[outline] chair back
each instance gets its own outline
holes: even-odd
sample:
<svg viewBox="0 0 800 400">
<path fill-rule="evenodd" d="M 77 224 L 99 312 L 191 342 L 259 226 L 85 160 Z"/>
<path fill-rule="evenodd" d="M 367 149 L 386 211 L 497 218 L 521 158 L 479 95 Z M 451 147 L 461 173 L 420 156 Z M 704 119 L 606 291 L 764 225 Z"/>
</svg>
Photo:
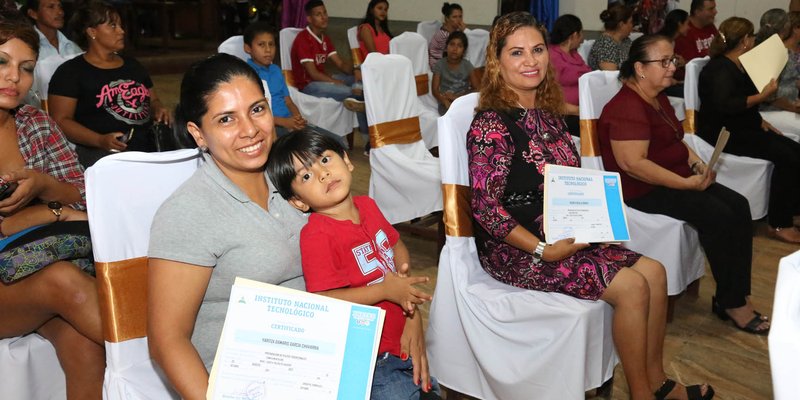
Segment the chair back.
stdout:
<svg viewBox="0 0 800 400">
<path fill-rule="evenodd" d="M 428 62 L 428 43 L 420 34 L 412 32 L 404 32 L 390 40 L 390 54 L 398 54 L 404 56 L 410 60 L 412 65 L 412 71 L 415 77 L 417 95 L 422 96 L 429 93 L 430 85 L 429 76 L 431 72 Z"/>
<path fill-rule="evenodd" d="M 125 152 L 103 158 L 86 171 L 86 189 L 87 207 L 97 274 L 97 281 L 106 350 L 107 365 L 104 383 L 104 398 L 109 399 L 126 399 L 177 398 L 169 384 L 150 359 L 146 340 L 147 280 L 147 258 L 151 224 L 157 210 L 166 198 L 190 176 L 194 173 L 200 162 L 200 154 L 195 148 L 158 153 Z"/>
<path fill-rule="evenodd" d="M 416 32 L 419 34 L 429 43 L 433 36 L 442 26 L 442 22 L 438 20 L 432 21 L 423 21 L 418 23 Z"/>
<path fill-rule="evenodd" d="M 779 400 L 796 399 L 800 389 L 800 382 L 797 378 L 797 368 L 800 357 L 800 343 L 797 339 L 800 335 L 800 250 L 781 259 L 776 284 L 772 317 L 772 322 L 768 340 L 774 393 L 774 399 Z"/>
<path fill-rule="evenodd" d="M 416 93 L 416 85 L 410 60 L 402 55 L 370 53 L 362 65 L 362 73 L 367 117 L 372 148 L 370 155 L 371 176 L 369 194 L 374 198 L 390 223 L 407 221 L 442 209 L 440 186 L 441 182 L 439 163 L 428 151 L 422 139 L 420 124 L 420 105 Z"/>
<path fill-rule="evenodd" d="M 596 40 L 592 39 L 590 40 L 584 40 L 579 46 L 577 50 L 577 51 L 582 58 L 583 58 L 584 62 L 588 63 L 588 59 L 590 51 Z"/>
<path fill-rule="evenodd" d="M 250 57 L 244 50 L 244 44 L 242 35 L 237 35 L 230 37 L 221 43 L 218 47 L 217 52 L 222 53 L 229 54 L 237 57 L 245 61 L 247 61 Z"/>
<path fill-rule="evenodd" d="M 621 87 L 621 83 L 618 78 L 619 71 L 591 71 L 579 77 L 579 94 L 580 136 L 582 167 L 604 170 L 601 157 L 599 139 L 597 132 L 597 122 L 606 104 L 614 97 Z"/>
<path fill-rule="evenodd" d="M 699 75 L 702 70 L 709 61 L 711 57 L 707 57 L 691 59 L 685 66 L 684 94 L 685 110 L 685 117 L 683 125 L 686 134 L 694 134 L 696 131 L 696 113 L 699 109 L 701 104 L 698 91 Z"/>
<path fill-rule="evenodd" d="M 354 26 L 347 29 L 347 36 L 348 42 L 351 52 L 352 62 L 354 67 L 360 66 L 363 61 L 361 58 L 359 41 L 358 40 L 358 26 Z"/>
<path fill-rule="evenodd" d="M 280 57 L 281 63 L 281 67 L 283 71 L 286 82 L 288 86 L 295 87 L 293 79 L 292 70 L 291 51 L 294 41 L 298 34 L 304 29 L 288 27 L 283 29 L 279 33 Z"/>
<path fill-rule="evenodd" d="M 465 29 L 464 33 L 466 34 L 468 41 L 468 48 L 465 56 L 475 68 L 484 68 L 486 61 L 486 52 L 489 41 L 489 31 L 482 29 Z"/>
</svg>

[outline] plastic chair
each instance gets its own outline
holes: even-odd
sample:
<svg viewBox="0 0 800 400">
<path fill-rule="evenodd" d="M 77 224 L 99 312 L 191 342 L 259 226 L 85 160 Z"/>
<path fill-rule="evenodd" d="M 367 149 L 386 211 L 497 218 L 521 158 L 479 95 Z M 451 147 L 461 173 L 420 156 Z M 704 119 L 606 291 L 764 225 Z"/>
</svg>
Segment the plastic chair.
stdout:
<svg viewBox="0 0 800 400">
<path fill-rule="evenodd" d="M 798 339 L 800 335 L 800 251 L 781 259 L 776 284 L 771 327 L 768 339 L 771 370 L 775 400 L 789 400 L 796 399 L 800 390 L 800 380 L 798 380 L 797 365 L 800 358 L 800 343 Z"/>
<path fill-rule="evenodd" d="M 436 147 L 438 140 L 437 134 L 438 102 L 433 96 L 431 90 L 432 73 L 428 61 L 428 44 L 421 35 L 413 32 L 405 32 L 391 39 L 390 44 L 390 53 L 404 56 L 410 60 L 416 84 L 416 91 L 419 100 L 418 104 L 422 134 L 427 148 Z"/>
<path fill-rule="evenodd" d="M 535 398 L 550 399 L 584 399 L 585 391 L 599 386 L 612 377 L 617 358 L 611 336 L 612 307 L 605 302 L 581 300 L 561 294 L 521 289 L 499 282 L 487 274 L 480 265 L 473 236 L 469 198 L 470 194 L 466 137 L 480 95 L 473 93 L 455 100 L 446 114 L 439 119 L 440 157 L 445 206 L 446 243 L 440 255 L 437 281 L 426 335 L 431 373 L 447 388 L 482 399 L 518 400 Z"/>
<path fill-rule="evenodd" d="M 592 47 L 596 41 L 593 39 L 589 40 L 584 40 L 579 46 L 577 50 L 577 51 L 582 58 L 583 58 L 584 62 L 588 63 L 588 57 Z"/>
<path fill-rule="evenodd" d="M 190 176 L 194 173 L 200 162 L 200 154 L 195 148 L 159 153 L 125 152 L 103 158 L 86 171 L 87 206 L 96 268 L 105 342 L 107 364 L 103 389 L 105 400 L 156 399 L 178 398 L 163 374 L 150 358 L 146 338 L 147 258 L 151 223 L 158 208 L 168 196 Z"/>
<path fill-rule="evenodd" d="M 290 96 L 308 122 L 312 124 L 342 136 L 349 135 L 358 124 L 355 114 L 345 108 L 342 103 L 332 99 L 312 96 L 301 92 L 294 86 L 292 73 L 291 52 L 292 45 L 297 35 L 303 29 L 295 28 L 284 28 L 279 32 L 281 66 L 289 89 Z"/>
<path fill-rule="evenodd" d="M 439 163 L 427 149 L 420 133 L 418 100 L 410 61 L 405 56 L 370 53 L 362 66 L 366 111 L 372 147 L 369 158 L 371 170 L 369 186 L 369 194 L 376 202 L 389 222 L 393 224 L 424 216 L 442 209 L 442 200 L 440 188 L 441 180 Z"/>
<path fill-rule="evenodd" d="M 767 215 L 768 210 L 770 186 L 773 164 L 766 160 L 723 153 L 720 157 L 716 170 L 718 182 L 741 194 L 749 200 L 752 220 L 760 219 Z M 701 70 L 709 62 L 709 57 L 693 59 L 687 63 L 684 84 L 684 97 L 686 109 L 686 118 L 683 125 L 685 133 L 684 140 L 702 159 L 709 160 L 713 152 L 714 145 L 708 143 L 695 134 L 696 116 L 701 104 L 698 92 L 698 83 Z"/>
<path fill-rule="evenodd" d="M 686 290 L 688 286 L 705 274 L 705 257 L 699 242 L 697 232 L 692 226 L 683 221 L 659 214 L 650 214 L 639 211 L 627 206 L 626 211 L 631 239 L 625 246 L 662 263 L 666 269 L 668 284 L 667 291 L 670 296 L 678 295 Z M 604 170 L 596 128 L 596 124 L 603 108 L 622 87 L 618 77 L 619 71 L 593 71 L 579 77 L 579 90 L 581 129 L 581 158 L 583 167 Z M 670 316 L 673 307 L 670 303 Z"/>
<path fill-rule="evenodd" d="M 423 21 L 418 23 L 416 32 L 421 35 L 425 39 L 428 44 L 433 36 L 442 26 L 442 22 L 438 20 L 432 21 Z"/>
</svg>

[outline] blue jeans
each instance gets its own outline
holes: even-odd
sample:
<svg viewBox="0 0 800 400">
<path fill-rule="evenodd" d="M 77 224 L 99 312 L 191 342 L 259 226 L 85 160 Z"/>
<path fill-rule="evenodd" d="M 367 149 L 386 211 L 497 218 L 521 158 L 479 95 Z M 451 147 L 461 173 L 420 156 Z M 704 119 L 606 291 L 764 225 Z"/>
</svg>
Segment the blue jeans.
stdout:
<svg viewBox="0 0 800 400">
<path fill-rule="evenodd" d="M 344 84 L 338 84 L 329 82 L 313 81 L 308 83 L 302 90 L 303 93 L 313 96 L 331 98 L 338 101 L 342 101 L 347 98 L 350 97 L 363 101 L 363 96 L 357 96 L 352 93 L 353 86 L 356 85 L 354 75 L 334 74 L 333 78 L 344 82 Z M 368 125 L 365 113 L 356 113 L 359 125 L 359 129 L 363 134 L 368 134 Z"/>
<path fill-rule="evenodd" d="M 423 395 L 423 399 L 430 394 L 432 397 L 427 398 L 438 398 L 440 391 L 438 383 L 435 378 L 431 377 L 431 390 L 427 393 L 423 393 L 419 386 L 415 385 L 413 381 L 413 368 L 410 356 L 405 362 L 398 357 L 387 353 L 379 355 L 376 366 L 371 391 L 371 400 L 419 400 Z M 437 396 L 432 396 L 434 392 Z"/>
</svg>

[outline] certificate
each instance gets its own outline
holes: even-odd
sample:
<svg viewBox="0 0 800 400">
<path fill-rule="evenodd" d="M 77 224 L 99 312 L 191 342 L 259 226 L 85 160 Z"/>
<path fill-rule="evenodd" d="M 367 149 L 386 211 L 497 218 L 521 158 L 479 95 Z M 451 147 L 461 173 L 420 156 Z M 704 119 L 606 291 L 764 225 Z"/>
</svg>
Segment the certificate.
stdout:
<svg viewBox="0 0 800 400">
<path fill-rule="evenodd" d="M 210 376 L 207 399 L 232 400 L 284 399 L 292 400 L 368 399 L 385 315 L 385 311 L 376 307 L 360 305 L 327 297 L 236 277 L 232 290 L 223 330 Z"/>
<path fill-rule="evenodd" d="M 771 79 L 778 79 L 780 74 L 788 61 L 788 51 L 777 33 L 772 36 L 738 58 L 747 73 L 758 90 L 762 92 Z"/>
<path fill-rule="evenodd" d="M 621 187 L 619 173 L 546 164 L 545 169 L 544 202 L 544 225 L 545 239 L 551 243 L 562 239 L 574 237 L 577 243 L 621 242 L 630 240 Z"/>
</svg>

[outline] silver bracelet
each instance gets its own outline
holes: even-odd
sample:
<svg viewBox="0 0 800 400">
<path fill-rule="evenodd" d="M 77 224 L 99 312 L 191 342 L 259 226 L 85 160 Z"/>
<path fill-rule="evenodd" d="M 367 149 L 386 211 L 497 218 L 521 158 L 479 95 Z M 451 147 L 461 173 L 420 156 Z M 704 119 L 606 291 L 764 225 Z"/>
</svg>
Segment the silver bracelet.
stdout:
<svg viewBox="0 0 800 400">
<path fill-rule="evenodd" d="M 542 260 L 544 250 L 547 245 L 546 241 L 540 240 L 534 250 L 532 254 L 533 256 L 533 260 L 534 264 L 539 264 Z"/>
</svg>

